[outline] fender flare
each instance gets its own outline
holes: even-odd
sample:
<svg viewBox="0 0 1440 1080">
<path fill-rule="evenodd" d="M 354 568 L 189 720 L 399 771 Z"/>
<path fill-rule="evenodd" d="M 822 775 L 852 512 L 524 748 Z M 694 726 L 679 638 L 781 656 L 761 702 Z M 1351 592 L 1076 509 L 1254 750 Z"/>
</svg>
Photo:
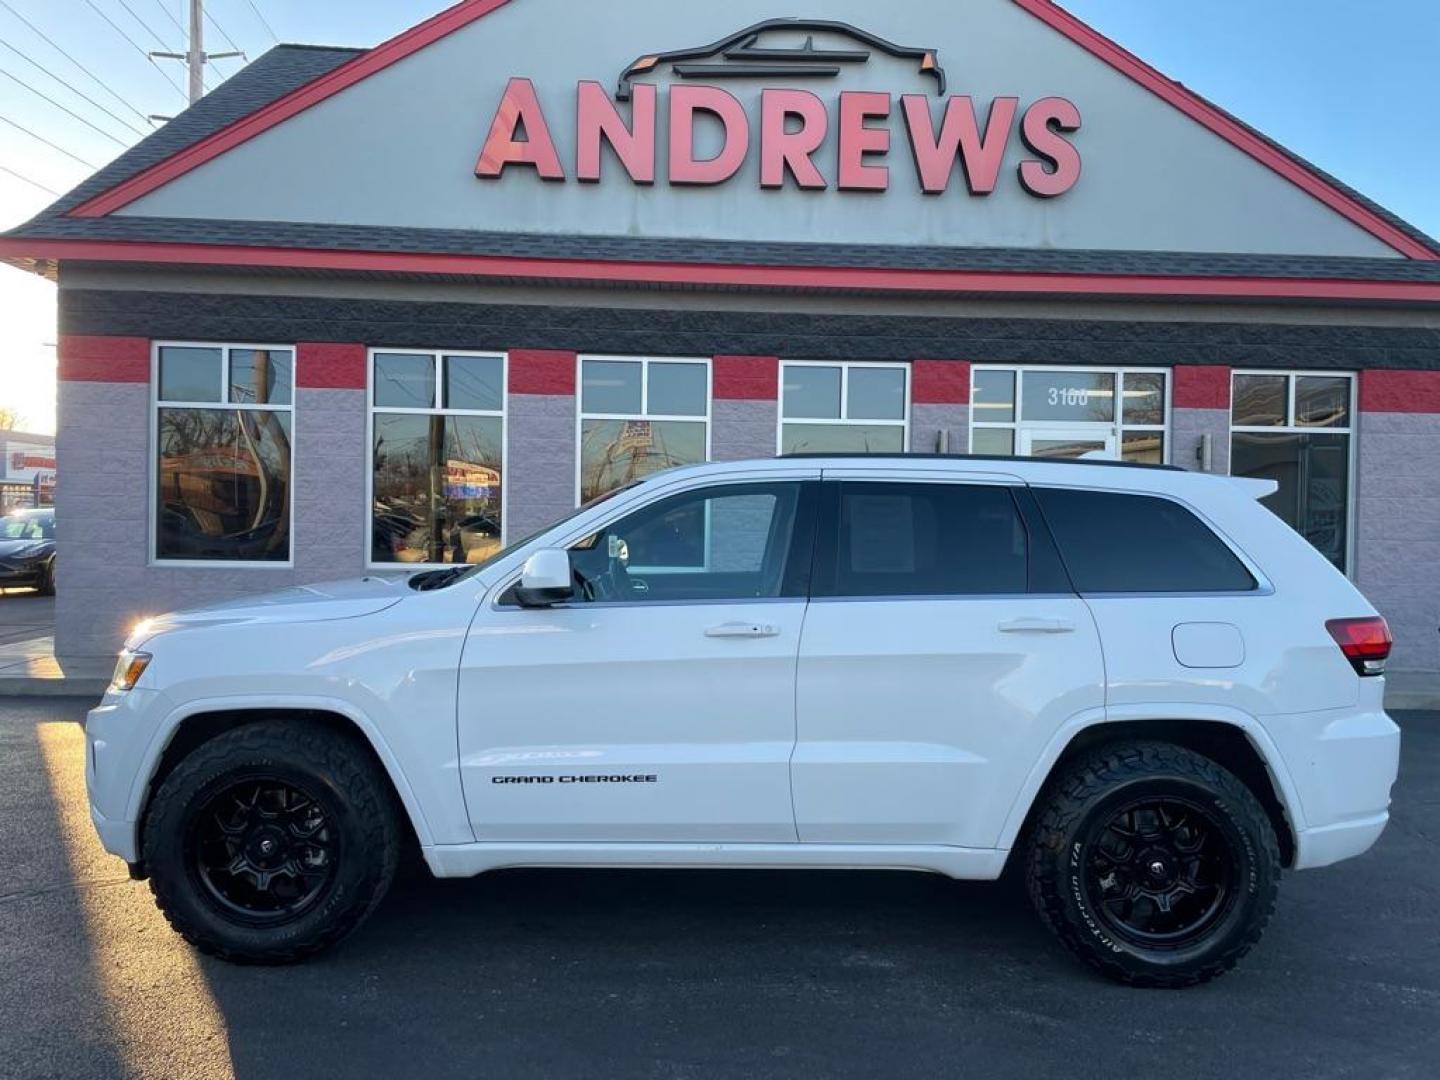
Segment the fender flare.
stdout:
<svg viewBox="0 0 1440 1080">
<path fill-rule="evenodd" d="M 410 820 L 422 847 L 434 846 L 433 834 L 420 803 L 387 742 L 371 719 L 351 703 L 339 699 L 321 696 L 245 695 L 192 699 L 171 710 L 156 728 L 144 752 L 143 765 L 136 773 L 126 804 L 126 818 L 134 823 L 137 830 L 146 794 L 164 752 L 183 723 L 196 716 L 208 713 L 244 711 L 309 711 L 335 713 L 350 721 L 375 752 Z"/>
<path fill-rule="evenodd" d="M 1043 786 L 1063 754 L 1077 736 L 1096 727 L 1140 721 L 1161 721 L 1217 723 L 1241 730 L 1265 765 L 1297 840 L 1306 827 L 1302 804 L 1292 776 L 1275 742 L 1257 718 L 1241 710 L 1213 704 L 1156 702 L 1152 703 L 1135 703 L 1085 710 L 1074 715 L 1053 734 L 1013 801 L 997 841 L 997 847 L 1003 850 L 1011 849 Z"/>
</svg>

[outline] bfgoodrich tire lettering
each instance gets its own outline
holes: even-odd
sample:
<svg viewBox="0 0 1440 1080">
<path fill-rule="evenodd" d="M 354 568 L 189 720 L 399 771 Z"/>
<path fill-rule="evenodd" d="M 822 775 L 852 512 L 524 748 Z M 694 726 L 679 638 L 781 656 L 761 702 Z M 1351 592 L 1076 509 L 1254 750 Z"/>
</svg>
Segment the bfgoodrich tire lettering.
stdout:
<svg viewBox="0 0 1440 1080">
<path fill-rule="evenodd" d="M 1050 790 L 1035 829 L 1029 853 L 1028 880 L 1030 895 L 1043 921 L 1073 953 L 1108 976 L 1135 986 L 1182 987 L 1204 982 L 1233 968 L 1258 940 L 1273 911 L 1280 869 L 1279 847 L 1267 814 L 1244 784 L 1213 761 L 1171 743 L 1114 743 L 1072 764 Z"/>
<path fill-rule="evenodd" d="M 400 844 L 397 808 L 387 779 L 365 752 L 346 736 L 313 724 L 277 720 L 245 725 L 207 742 L 180 763 L 156 792 L 143 821 L 142 846 L 156 903 L 174 929 L 201 951 L 232 961 L 271 964 L 295 962 L 332 945 L 359 927 L 377 906 L 393 880 Z M 294 815 L 279 824 L 297 836 L 323 829 L 295 858 L 322 865 L 301 896 L 296 887 L 293 911 L 276 913 L 273 904 L 256 902 L 252 894 L 215 885 L 228 880 L 201 866 L 200 837 L 213 821 L 218 803 L 239 792 L 242 802 L 257 785 L 269 793 L 287 789 L 291 807 L 310 799 L 315 816 Z M 225 825 L 238 830 L 244 823 L 243 811 Z"/>
</svg>

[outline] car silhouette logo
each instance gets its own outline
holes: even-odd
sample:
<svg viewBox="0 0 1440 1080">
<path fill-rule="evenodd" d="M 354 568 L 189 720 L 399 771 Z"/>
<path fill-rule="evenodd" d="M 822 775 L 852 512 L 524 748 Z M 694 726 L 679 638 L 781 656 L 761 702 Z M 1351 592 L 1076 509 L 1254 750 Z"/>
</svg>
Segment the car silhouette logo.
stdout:
<svg viewBox="0 0 1440 1080">
<path fill-rule="evenodd" d="M 617 100 L 629 101 L 634 78 L 656 72 L 667 65 L 678 78 L 714 80 L 765 78 L 814 79 L 838 77 L 845 67 L 865 64 L 875 50 L 896 58 L 918 61 L 920 74 L 934 78 L 938 96 L 946 94 L 946 77 L 935 49 L 902 47 L 845 23 L 835 21 L 782 18 L 760 22 L 708 46 L 643 55 L 622 71 L 615 95 Z M 776 31 L 808 33 L 803 46 L 768 46 L 761 40 Z M 813 35 L 817 33 L 845 36 L 864 48 L 816 48 Z"/>
</svg>

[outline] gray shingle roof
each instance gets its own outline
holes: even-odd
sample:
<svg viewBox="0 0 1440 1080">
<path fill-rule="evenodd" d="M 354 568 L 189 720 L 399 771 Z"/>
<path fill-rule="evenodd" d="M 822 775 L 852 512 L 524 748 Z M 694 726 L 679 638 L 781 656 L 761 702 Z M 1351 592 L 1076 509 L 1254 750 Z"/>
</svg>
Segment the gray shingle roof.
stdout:
<svg viewBox="0 0 1440 1080">
<path fill-rule="evenodd" d="M 118 240 L 203 244 L 614 261 L 656 261 L 742 265 L 839 267 L 1128 275 L 1304 278 L 1429 282 L 1440 282 L 1440 263 L 1414 260 L 1107 250 L 1050 250 L 796 243 L 762 243 L 605 236 L 595 237 L 277 222 L 123 217 L 71 218 L 65 212 L 347 62 L 365 50 L 328 47 L 279 45 L 25 224 L 3 235 L 15 238 Z M 1272 144 L 1419 241 L 1440 253 L 1440 243 L 1278 145 Z"/>
</svg>

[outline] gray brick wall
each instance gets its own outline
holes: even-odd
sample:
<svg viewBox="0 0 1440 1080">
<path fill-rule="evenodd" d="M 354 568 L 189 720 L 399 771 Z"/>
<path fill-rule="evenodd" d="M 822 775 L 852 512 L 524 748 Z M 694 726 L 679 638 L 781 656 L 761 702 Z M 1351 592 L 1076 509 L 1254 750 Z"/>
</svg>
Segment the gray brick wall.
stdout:
<svg viewBox="0 0 1440 1080">
<path fill-rule="evenodd" d="M 505 510 L 507 536 L 512 542 L 539 530 L 572 511 L 576 504 L 576 397 L 568 395 L 511 394 L 508 400 L 507 441 L 508 505 Z"/>
<path fill-rule="evenodd" d="M 969 433 L 970 411 L 967 405 L 941 404 L 913 404 L 911 410 L 910 450 L 915 453 L 934 453 L 939 451 L 939 438 L 941 431 L 949 432 L 949 453 L 967 453 L 969 448 Z"/>
<path fill-rule="evenodd" d="M 729 461 L 759 458 L 773 458 L 776 454 L 778 431 L 778 402 L 759 400 L 714 400 L 712 406 L 711 459 L 717 461 Z"/>
<path fill-rule="evenodd" d="M 1212 457 L 1210 472 L 1220 475 L 1229 475 L 1229 411 L 1222 409 L 1202 409 L 1176 408 L 1172 410 L 1170 463 L 1192 471 L 1201 471 L 1202 467 L 1198 454 L 1203 434 L 1211 435 Z"/>
<path fill-rule="evenodd" d="M 1356 496 L 1356 583 L 1388 620 L 1396 641 L 1389 669 L 1404 676 L 1425 672 L 1435 690 L 1440 690 L 1440 563 L 1440 414 L 1364 412 L 1359 415 Z"/>
<path fill-rule="evenodd" d="M 297 392 L 293 490 L 294 568 L 249 567 L 232 569 L 149 565 L 150 463 L 149 388 L 145 384 L 64 382 L 59 386 L 56 647 L 62 658 L 113 655 L 134 623 L 147 615 L 311 582 L 363 574 L 368 551 L 367 524 L 363 495 L 365 479 L 365 400 L 363 391 L 301 389 Z"/>
</svg>

